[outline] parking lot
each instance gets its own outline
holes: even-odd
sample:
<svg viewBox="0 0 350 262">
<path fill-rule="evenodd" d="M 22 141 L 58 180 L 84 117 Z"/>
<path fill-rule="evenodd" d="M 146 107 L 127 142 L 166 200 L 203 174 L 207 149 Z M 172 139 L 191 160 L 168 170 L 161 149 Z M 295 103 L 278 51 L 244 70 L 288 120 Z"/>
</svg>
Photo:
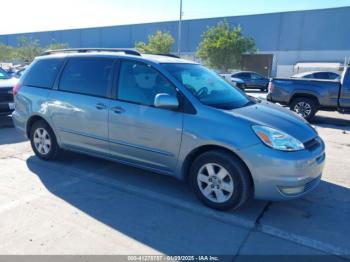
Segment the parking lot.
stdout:
<svg viewBox="0 0 350 262">
<path fill-rule="evenodd" d="M 35 157 L 28 141 L 15 131 L 10 117 L 0 117 L 0 254 L 76 254 L 83 255 L 142 254 L 146 255 L 161 254 L 187 254 L 230 255 L 238 262 L 243 255 L 330 255 L 335 260 L 350 259 L 350 225 L 350 171 L 350 115 L 343 115 L 332 112 L 319 112 L 313 123 L 327 145 L 327 162 L 322 182 L 317 189 L 302 199 L 288 202 L 268 202 L 252 200 L 238 211 L 220 212 L 205 208 L 193 195 L 187 185 L 172 178 L 154 174 L 107 161 L 67 152 L 57 162 L 44 162 Z M 255 96 L 265 96 L 260 93 L 249 92 Z"/>
</svg>

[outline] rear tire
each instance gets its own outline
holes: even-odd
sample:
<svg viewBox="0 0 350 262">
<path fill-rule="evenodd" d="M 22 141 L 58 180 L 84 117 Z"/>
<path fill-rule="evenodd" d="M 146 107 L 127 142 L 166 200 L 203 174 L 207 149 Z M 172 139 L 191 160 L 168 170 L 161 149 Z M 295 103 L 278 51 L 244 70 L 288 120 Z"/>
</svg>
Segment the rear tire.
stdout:
<svg viewBox="0 0 350 262">
<path fill-rule="evenodd" d="M 193 163 L 190 170 L 190 180 L 192 188 L 199 199 L 208 207 L 219 210 L 236 209 L 245 203 L 251 194 L 251 180 L 249 172 L 241 160 L 237 158 L 237 157 L 222 150 L 213 150 L 202 154 Z"/>
<path fill-rule="evenodd" d="M 49 125 L 43 120 L 39 120 L 34 123 L 31 128 L 30 132 L 30 136 L 31 146 L 36 156 L 45 161 L 53 160 L 56 159 L 59 153 L 60 149 L 57 143 L 56 137 Z"/>
<path fill-rule="evenodd" d="M 295 98 L 290 105 L 290 109 L 295 112 L 301 116 L 305 119 L 309 121 L 310 120 L 314 117 L 318 110 L 317 106 L 317 102 L 313 99 L 308 97 L 298 97 L 300 98 Z"/>
</svg>

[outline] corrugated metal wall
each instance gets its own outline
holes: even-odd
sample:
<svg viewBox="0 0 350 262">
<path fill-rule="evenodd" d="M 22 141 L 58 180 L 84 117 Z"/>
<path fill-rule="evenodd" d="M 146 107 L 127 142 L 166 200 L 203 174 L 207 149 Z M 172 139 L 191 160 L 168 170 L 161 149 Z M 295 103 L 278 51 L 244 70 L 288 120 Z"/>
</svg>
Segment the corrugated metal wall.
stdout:
<svg viewBox="0 0 350 262">
<path fill-rule="evenodd" d="M 350 7 L 308 11 L 303 11 L 269 14 L 229 17 L 227 19 L 231 24 L 236 25 L 240 24 L 245 35 L 253 37 L 256 41 L 257 47 L 259 51 L 281 51 L 342 50 L 350 50 L 350 25 L 349 21 L 350 13 Z M 161 30 L 170 31 L 174 38 L 177 38 L 177 28 L 178 24 L 175 20 L 174 22 L 166 22 L 119 26 L 84 29 L 67 30 L 46 32 L 6 35 L 0 35 L 0 42 L 10 45 L 16 46 L 18 38 L 21 36 L 29 37 L 39 40 L 41 45 L 45 46 L 53 42 L 68 43 L 70 47 L 134 47 L 135 42 L 140 41 L 146 41 L 148 35 L 152 34 L 157 30 Z M 224 18 L 212 18 L 210 19 L 187 20 L 183 22 L 182 51 L 190 53 L 195 52 L 202 34 L 208 26 L 213 26 Z M 177 50 L 176 43 L 173 50 Z"/>
</svg>

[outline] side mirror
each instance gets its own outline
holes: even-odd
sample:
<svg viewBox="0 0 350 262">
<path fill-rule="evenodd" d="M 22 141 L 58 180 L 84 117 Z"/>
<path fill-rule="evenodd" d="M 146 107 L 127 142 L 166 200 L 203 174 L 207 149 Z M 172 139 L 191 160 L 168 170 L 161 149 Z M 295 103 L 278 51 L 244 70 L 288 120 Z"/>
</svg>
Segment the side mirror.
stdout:
<svg viewBox="0 0 350 262">
<path fill-rule="evenodd" d="M 173 95 L 171 95 L 164 93 L 160 93 L 155 96 L 154 105 L 156 108 L 173 109 L 177 109 L 179 106 L 179 101 L 177 97 Z"/>
</svg>

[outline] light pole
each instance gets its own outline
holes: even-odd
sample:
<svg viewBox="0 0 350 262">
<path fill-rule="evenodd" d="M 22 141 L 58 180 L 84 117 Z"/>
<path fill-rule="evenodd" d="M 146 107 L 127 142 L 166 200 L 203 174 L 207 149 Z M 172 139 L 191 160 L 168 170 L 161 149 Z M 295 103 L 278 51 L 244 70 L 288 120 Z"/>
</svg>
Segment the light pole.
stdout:
<svg viewBox="0 0 350 262">
<path fill-rule="evenodd" d="M 178 55 L 180 58 L 181 52 L 181 42 L 182 26 L 182 18 L 183 14 L 182 7 L 183 9 L 182 0 L 180 0 L 180 14 L 179 18 L 178 33 Z"/>
</svg>

